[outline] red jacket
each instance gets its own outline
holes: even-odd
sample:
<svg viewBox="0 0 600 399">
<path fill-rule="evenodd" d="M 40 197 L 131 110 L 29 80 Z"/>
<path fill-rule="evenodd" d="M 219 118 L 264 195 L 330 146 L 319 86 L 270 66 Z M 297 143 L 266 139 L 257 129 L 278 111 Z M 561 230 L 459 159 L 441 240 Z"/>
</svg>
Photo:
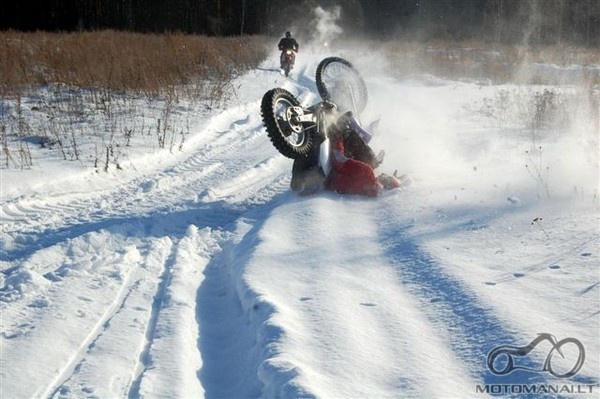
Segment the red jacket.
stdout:
<svg viewBox="0 0 600 399">
<path fill-rule="evenodd" d="M 373 169 L 369 164 L 350 158 L 345 157 L 344 152 L 344 144 L 343 139 L 339 138 L 334 144 L 332 166 L 332 170 L 326 182 L 326 188 L 333 191 L 343 194 L 355 194 L 376 197 L 382 188 L 381 184 L 378 182 Z"/>
</svg>

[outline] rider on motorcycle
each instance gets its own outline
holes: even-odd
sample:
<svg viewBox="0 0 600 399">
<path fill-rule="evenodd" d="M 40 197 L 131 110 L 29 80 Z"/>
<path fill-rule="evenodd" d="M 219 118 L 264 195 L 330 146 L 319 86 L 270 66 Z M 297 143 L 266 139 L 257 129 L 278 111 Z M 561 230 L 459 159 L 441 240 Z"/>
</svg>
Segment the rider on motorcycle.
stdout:
<svg viewBox="0 0 600 399">
<path fill-rule="evenodd" d="M 367 143 L 371 135 L 357 123 L 351 112 L 347 112 L 341 116 L 335 124 L 329 127 L 329 134 L 332 150 L 331 169 L 326 177 L 319 165 L 320 142 L 309 156 L 296 159 L 293 165 L 291 187 L 293 191 L 298 191 L 302 194 L 310 194 L 323 188 L 343 194 L 355 194 L 369 196 L 376 196 L 385 189 L 399 188 L 401 184 L 395 173 L 391 176 L 385 174 L 375 175 L 375 170 L 383 161 L 383 151 L 376 155 Z"/>
<path fill-rule="evenodd" d="M 292 37 L 291 32 L 287 31 L 284 38 L 281 39 L 278 45 L 279 50 L 282 51 L 280 59 L 280 66 L 282 70 L 284 67 L 285 54 L 287 50 L 292 50 L 291 66 L 293 67 L 295 60 L 295 53 L 298 52 L 299 46 L 296 40 Z"/>
</svg>

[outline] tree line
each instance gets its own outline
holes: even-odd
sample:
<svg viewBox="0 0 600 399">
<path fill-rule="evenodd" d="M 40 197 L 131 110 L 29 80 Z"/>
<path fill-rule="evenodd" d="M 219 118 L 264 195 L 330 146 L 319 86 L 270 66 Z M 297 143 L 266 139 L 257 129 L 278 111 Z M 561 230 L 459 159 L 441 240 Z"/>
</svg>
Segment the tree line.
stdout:
<svg viewBox="0 0 600 399">
<path fill-rule="evenodd" d="M 293 30 L 301 37 L 308 37 L 317 26 L 315 10 L 319 7 L 326 11 L 335 12 L 335 23 L 343 29 L 343 35 L 420 40 L 460 40 L 481 39 L 494 42 L 509 43 L 524 42 L 528 44 L 573 44 L 594 47 L 600 46 L 600 0 L 594 0 L 45 0 L 4 0 L 0 6 L 0 29 L 67 31 L 111 29 L 145 32 L 176 32 L 220 36 L 252 34 L 279 35 L 288 30 Z"/>
</svg>

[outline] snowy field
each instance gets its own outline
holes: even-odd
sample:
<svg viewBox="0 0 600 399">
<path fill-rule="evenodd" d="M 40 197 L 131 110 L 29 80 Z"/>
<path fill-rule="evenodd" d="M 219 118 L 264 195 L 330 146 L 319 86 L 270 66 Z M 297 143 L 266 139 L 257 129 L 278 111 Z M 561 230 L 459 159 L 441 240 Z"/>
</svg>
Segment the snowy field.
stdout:
<svg viewBox="0 0 600 399">
<path fill-rule="evenodd" d="M 574 86 L 497 86 L 470 81 L 449 81 L 425 75 L 391 79 L 371 53 L 340 54 L 355 63 L 366 80 L 371 100 L 361 118 L 364 125 L 380 119 L 372 146 L 387 153 L 380 171 L 408 173 L 413 184 L 372 199 L 325 192 L 302 198 L 289 191 L 292 161 L 278 154 L 263 129 L 259 108 L 262 95 L 271 88 L 284 86 L 308 106 L 318 100 L 314 77 L 316 66 L 323 55 L 301 53 L 290 78 L 281 77 L 276 68 L 277 56 L 235 81 L 236 95 L 221 109 L 175 107 L 173 113 L 186 122 L 189 132 L 182 144 L 161 149 L 142 134 L 136 134 L 120 159 L 119 170 L 112 166 L 105 172 L 88 161 L 63 161 L 56 150 L 32 145 L 33 165 L 30 169 L 2 168 L 0 275 L 0 398 L 78 398 L 415 397 L 484 397 L 499 393 L 506 396 L 598 397 L 600 372 L 600 257 L 598 178 L 598 110 L 584 99 L 600 95 L 598 87 L 587 94 Z M 526 347 L 542 332 L 554 336 L 511 358 L 519 368 L 505 375 L 493 375 L 485 359 L 497 346 Z M 37 100 L 24 101 L 22 113 L 33 123 L 44 114 L 32 108 Z M 507 366 L 508 355 L 502 355 L 491 365 L 497 372 Z M 152 119 L 153 110 L 141 108 L 138 113 Z"/>
</svg>

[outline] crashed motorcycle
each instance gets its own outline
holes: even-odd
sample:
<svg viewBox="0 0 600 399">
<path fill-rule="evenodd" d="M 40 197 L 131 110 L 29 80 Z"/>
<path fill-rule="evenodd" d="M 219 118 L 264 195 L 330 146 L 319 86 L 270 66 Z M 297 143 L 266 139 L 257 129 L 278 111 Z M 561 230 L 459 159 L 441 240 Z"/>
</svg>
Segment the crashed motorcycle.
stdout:
<svg viewBox="0 0 600 399">
<path fill-rule="evenodd" d="M 328 57 L 321 61 L 317 67 L 316 76 L 316 86 L 322 101 L 304 108 L 293 94 L 282 88 L 275 88 L 264 94 L 261 104 L 261 112 L 263 121 L 270 139 L 277 150 L 286 157 L 293 159 L 307 156 L 318 146 L 328 139 L 327 134 L 327 127 L 341 115 L 349 110 L 357 115 L 367 106 L 367 90 L 363 79 L 351 63 L 339 57 Z"/>
<path fill-rule="evenodd" d="M 322 101 L 307 107 L 302 106 L 296 97 L 286 89 L 278 88 L 268 91 L 263 97 L 261 105 L 262 118 L 271 142 L 280 153 L 294 160 L 291 185 L 292 190 L 305 194 L 313 193 L 322 187 L 341 193 L 375 196 L 383 189 L 397 188 L 402 183 L 395 172 L 393 176 L 382 174 L 377 178 L 374 174 L 374 170 L 383 160 L 383 151 L 377 156 L 367 144 L 372 136 L 368 131 L 362 128 L 354 115 L 358 115 L 366 107 L 367 101 L 366 85 L 357 70 L 347 61 L 338 57 L 329 57 L 319 63 L 316 73 L 316 85 Z M 348 152 L 352 154 L 352 158 L 347 157 Z"/>
</svg>

